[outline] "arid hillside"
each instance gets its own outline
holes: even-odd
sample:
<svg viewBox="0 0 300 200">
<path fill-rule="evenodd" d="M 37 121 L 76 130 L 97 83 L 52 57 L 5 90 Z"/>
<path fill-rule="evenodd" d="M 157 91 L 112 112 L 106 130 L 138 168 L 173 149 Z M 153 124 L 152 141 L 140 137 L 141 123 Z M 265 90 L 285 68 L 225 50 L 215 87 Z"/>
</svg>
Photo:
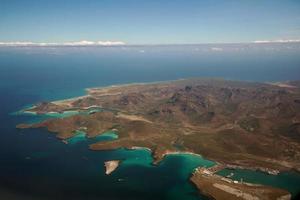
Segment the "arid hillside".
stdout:
<svg viewBox="0 0 300 200">
<path fill-rule="evenodd" d="M 280 83 L 261 83 L 232 81 L 220 79 L 191 79 L 144 84 L 121 85 L 102 88 L 92 88 L 87 90 L 88 94 L 82 97 L 53 102 L 46 102 L 40 103 L 26 111 L 42 114 L 50 112 L 63 112 L 73 110 L 78 111 L 78 114 L 70 117 L 50 119 L 36 124 L 19 124 L 18 128 L 32 128 L 45 127 L 50 131 L 56 133 L 59 138 L 64 139 L 74 136 L 76 130 L 85 131 L 89 137 L 94 137 L 108 130 L 117 130 L 120 139 L 92 144 L 90 148 L 94 150 L 114 149 L 121 147 L 131 148 L 136 146 L 150 148 L 156 161 L 161 160 L 166 153 L 177 151 L 191 152 L 200 154 L 207 158 L 226 164 L 233 164 L 245 167 L 283 170 L 292 169 L 300 170 L 300 96 L 299 81 Z"/>
</svg>

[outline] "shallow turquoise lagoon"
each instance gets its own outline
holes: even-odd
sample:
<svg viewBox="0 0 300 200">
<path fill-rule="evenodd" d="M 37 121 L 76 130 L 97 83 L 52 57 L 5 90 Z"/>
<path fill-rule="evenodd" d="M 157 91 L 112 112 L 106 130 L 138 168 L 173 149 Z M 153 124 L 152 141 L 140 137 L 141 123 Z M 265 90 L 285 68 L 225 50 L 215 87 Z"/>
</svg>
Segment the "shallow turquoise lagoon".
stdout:
<svg viewBox="0 0 300 200">
<path fill-rule="evenodd" d="M 86 141 L 87 140 L 86 135 L 86 133 L 82 131 L 76 131 L 74 136 L 65 140 L 67 143 L 68 144 L 72 144 L 70 145 L 75 144 L 76 144 L 80 142 Z"/>
<path fill-rule="evenodd" d="M 116 132 L 114 131 L 108 131 L 97 136 L 96 137 L 88 138 L 85 132 L 84 131 L 80 131 L 76 130 L 74 136 L 65 140 L 67 143 L 73 145 L 82 142 L 94 143 L 102 141 L 107 141 L 111 140 L 118 139 L 118 136 Z"/>
</svg>

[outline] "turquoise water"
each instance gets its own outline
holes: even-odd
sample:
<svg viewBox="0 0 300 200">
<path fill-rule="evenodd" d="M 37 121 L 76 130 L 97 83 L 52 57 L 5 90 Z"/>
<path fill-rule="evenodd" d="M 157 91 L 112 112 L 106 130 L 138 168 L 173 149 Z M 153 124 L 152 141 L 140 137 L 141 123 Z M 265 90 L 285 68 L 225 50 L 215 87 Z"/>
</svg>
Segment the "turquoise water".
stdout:
<svg viewBox="0 0 300 200">
<path fill-rule="evenodd" d="M 196 188 L 193 187 L 189 181 L 190 176 L 194 169 L 200 166 L 205 167 L 209 167 L 214 165 L 215 163 L 211 161 L 205 159 L 200 156 L 188 154 L 177 154 L 167 155 L 161 162 L 156 165 L 153 165 L 153 159 L 149 150 L 143 148 L 136 150 L 127 150 L 122 148 L 114 151 L 117 155 L 112 157 L 115 159 L 122 160 L 120 166 L 113 173 L 117 175 L 125 170 L 135 169 L 136 168 L 140 168 L 144 171 L 139 171 L 143 177 L 147 177 L 144 173 L 152 174 L 153 178 L 159 177 L 159 180 L 155 181 L 154 186 L 150 186 L 147 181 L 136 180 L 129 183 L 132 188 L 143 188 L 159 186 L 162 183 L 170 181 L 169 179 L 173 180 L 165 194 L 164 194 L 166 199 L 176 199 L 180 200 L 184 199 L 188 200 L 207 199 L 203 196 L 200 196 Z M 124 177 L 120 176 L 119 178 L 121 181 L 125 181 L 132 178 L 128 177 Z"/>
<path fill-rule="evenodd" d="M 67 143 L 68 144 L 72 144 L 70 145 L 76 144 L 82 142 L 86 142 L 93 143 L 102 141 L 106 141 L 111 140 L 118 139 L 118 136 L 116 132 L 112 131 L 108 131 L 97 136 L 92 138 L 87 138 L 87 134 L 83 131 L 77 131 L 79 130 L 75 131 L 74 136 L 65 140 Z"/>
<path fill-rule="evenodd" d="M 43 114 L 37 114 L 34 112 L 29 112 L 24 110 L 28 109 L 32 107 L 31 103 L 30 105 L 25 106 L 21 109 L 18 111 L 12 112 L 9 114 L 14 116 L 21 115 L 32 117 L 31 118 L 31 119 L 26 121 L 26 123 L 36 123 L 41 122 L 47 119 L 52 118 L 63 118 L 68 117 L 79 114 L 88 114 L 89 112 L 90 111 L 85 112 L 73 111 L 65 111 L 61 113 L 55 112 L 51 112 Z"/>
<path fill-rule="evenodd" d="M 121 148 L 116 150 L 110 151 L 113 154 L 106 160 L 122 160 L 119 166 L 113 173 L 119 182 L 129 181 L 130 177 L 117 176 L 119 173 L 134 167 L 143 168 L 143 171 L 151 171 L 162 170 L 170 168 L 170 163 L 174 162 L 178 165 L 176 168 L 176 173 L 173 175 L 179 180 L 177 184 L 175 183 L 166 191 L 165 196 L 167 199 L 178 200 L 184 199 L 188 200 L 205 199 L 205 196 L 200 197 L 197 191 L 189 182 L 189 178 L 194 170 L 199 166 L 208 167 L 215 165 L 215 162 L 205 159 L 199 155 L 189 154 L 188 153 L 174 154 L 167 155 L 163 160 L 156 165 L 153 165 L 153 159 L 151 153 L 151 151 L 146 148 L 128 149 Z M 285 189 L 291 192 L 294 197 L 299 192 L 300 174 L 289 172 L 281 173 L 278 175 L 270 175 L 262 172 L 250 170 L 236 169 L 233 170 L 225 169 L 218 172 L 219 175 L 226 176 L 232 173 L 235 174 L 230 178 L 240 181 L 241 179 L 246 182 L 267 185 Z M 71 138 L 67 139 L 68 145 L 76 145 L 79 143 L 84 143 L 89 144 L 95 142 L 114 140 L 118 139 L 118 134 L 114 131 L 108 131 L 100 135 L 93 138 L 87 138 L 85 132 L 81 131 L 76 131 L 76 135 Z M 127 185 L 133 188 L 140 188 L 147 187 L 148 183 L 142 184 L 138 181 L 130 181 Z M 48 153 L 42 152 L 40 153 L 35 153 L 32 157 L 44 157 Z"/>
<path fill-rule="evenodd" d="M 189 178 L 194 169 L 200 166 L 207 167 L 212 167 L 215 163 L 205 159 L 201 156 L 183 153 L 181 154 L 175 154 L 167 155 L 161 162 L 156 165 L 153 165 L 153 160 L 151 151 L 146 148 L 128 149 L 122 148 L 110 151 L 103 151 L 111 153 L 109 157 L 104 160 L 120 160 L 121 162 L 119 166 L 110 176 L 119 182 L 127 184 L 127 187 L 143 190 L 143 188 L 149 188 L 149 181 L 141 182 L 141 178 L 146 178 L 150 176 L 159 177 L 166 180 L 162 181 L 169 183 L 168 189 L 166 190 L 164 195 L 166 199 L 181 199 L 192 200 L 207 199 L 198 193 L 197 189 L 193 187 L 189 181 Z M 109 131 L 93 138 L 87 138 L 85 132 L 81 131 L 76 131 L 76 135 L 66 140 L 71 147 L 73 148 L 79 145 L 82 147 L 93 142 L 105 141 L 118 139 L 117 133 L 113 131 Z M 130 177 L 127 172 L 135 169 L 139 169 L 139 173 L 143 172 L 143 176 L 138 177 L 134 176 Z M 34 153 L 31 157 L 47 156 L 44 151 L 39 153 Z M 175 181 L 171 185 L 169 181 L 170 175 Z M 151 180 L 156 182 L 152 183 L 154 188 L 157 183 L 155 180 Z M 98 173 L 104 173 L 104 170 L 100 171 Z M 95 153 L 101 154 L 101 152 L 92 152 Z M 148 170 L 149 174 L 145 174 Z M 104 163 L 97 163 L 100 165 Z"/>
<path fill-rule="evenodd" d="M 80 113 L 77 111 L 65 111 L 61 113 L 56 112 L 48 113 L 44 114 L 48 117 L 61 118 L 69 117 Z"/>
<path fill-rule="evenodd" d="M 294 196 L 299 193 L 300 185 L 300 176 L 298 173 L 292 172 L 284 172 L 280 173 L 277 175 L 269 175 L 269 174 L 258 171 L 249 170 L 243 169 L 226 169 L 219 171 L 217 174 L 224 176 L 226 176 L 232 173 L 235 174 L 230 178 L 232 179 L 240 181 L 242 179 L 247 182 L 251 183 L 267 185 L 285 189 L 289 191 Z"/>
<path fill-rule="evenodd" d="M 74 136 L 70 138 L 66 139 L 66 142 L 69 144 L 74 144 L 85 141 L 87 140 L 86 135 L 86 133 L 82 131 L 76 131 Z"/>
<path fill-rule="evenodd" d="M 52 118 L 64 118 L 69 117 L 80 114 L 82 115 L 86 115 L 94 113 L 103 111 L 103 109 L 99 108 L 91 108 L 84 111 L 80 111 L 72 110 L 61 112 L 62 113 L 56 112 L 50 112 L 42 114 L 37 114 L 34 112 L 26 111 L 26 109 L 28 109 L 32 107 L 34 105 L 30 104 L 26 106 L 25 106 L 21 109 L 18 111 L 10 113 L 12 115 L 22 115 L 29 116 L 32 118 L 29 120 L 27 120 L 27 123 L 36 123 L 41 122 L 47 119 Z"/>
<path fill-rule="evenodd" d="M 135 165 L 146 167 L 153 167 L 152 163 L 153 161 L 153 159 L 149 150 L 143 148 L 135 150 L 120 148 L 121 149 L 114 150 L 114 158 L 122 161 L 120 165 L 120 169 L 123 168 L 129 167 Z"/>
<path fill-rule="evenodd" d="M 97 136 L 91 139 L 94 141 L 102 141 L 111 140 L 118 139 L 118 135 L 117 132 L 113 131 L 108 131 L 104 133 L 101 133 L 103 134 Z"/>
<path fill-rule="evenodd" d="M 178 169 L 179 171 L 178 175 L 182 177 L 182 179 L 187 181 L 187 183 L 182 185 L 183 184 L 174 184 L 174 185 L 167 194 L 169 199 L 180 200 L 185 199 L 196 200 L 197 198 L 195 195 L 196 191 L 197 192 L 195 188 L 190 187 L 190 185 L 188 182 L 189 177 L 191 176 L 191 172 L 193 172 L 196 168 L 200 166 L 205 167 L 210 167 L 214 165 L 215 165 L 215 163 L 211 161 L 204 159 L 203 157 L 189 154 L 175 154 L 171 155 L 168 155 L 160 164 L 160 165 L 164 165 L 164 163 L 168 162 L 171 160 L 175 160 L 179 159 L 183 166 Z"/>
</svg>

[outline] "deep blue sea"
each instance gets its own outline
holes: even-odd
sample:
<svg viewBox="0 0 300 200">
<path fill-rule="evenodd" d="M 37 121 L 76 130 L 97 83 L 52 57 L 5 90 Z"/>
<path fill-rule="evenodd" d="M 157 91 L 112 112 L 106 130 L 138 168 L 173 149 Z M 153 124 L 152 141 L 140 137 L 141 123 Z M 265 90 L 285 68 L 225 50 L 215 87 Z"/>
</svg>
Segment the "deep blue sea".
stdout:
<svg viewBox="0 0 300 200">
<path fill-rule="evenodd" d="M 157 166 L 150 165 L 152 161 L 151 153 L 146 150 L 131 151 L 123 149 L 112 151 L 95 152 L 87 149 L 89 141 L 84 140 L 67 145 L 56 139 L 54 135 L 43 129 L 16 130 L 15 126 L 19 123 L 37 120 L 36 116 L 13 114 L 19 110 L 36 102 L 54 100 L 83 95 L 85 88 L 126 83 L 160 81 L 191 77 L 220 77 L 228 79 L 254 81 L 279 81 L 300 79 L 300 43 L 291 44 L 259 44 L 195 45 L 145 46 L 99 47 L 0 47 L 0 186 L 0 199 L 131 199 L 176 199 L 184 200 L 205 199 L 188 180 L 190 174 L 196 166 L 211 166 L 213 162 L 197 157 L 189 155 L 177 155 L 169 156 Z M 104 174 L 104 160 L 122 159 L 121 166 L 109 176 Z M 300 176 L 292 173 L 293 186 L 288 188 L 295 194 L 300 191 Z M 286 177 L 276 181 L 289 181 Z M 274 181 L 274 176 L 269 178 Z"/>
</svg>

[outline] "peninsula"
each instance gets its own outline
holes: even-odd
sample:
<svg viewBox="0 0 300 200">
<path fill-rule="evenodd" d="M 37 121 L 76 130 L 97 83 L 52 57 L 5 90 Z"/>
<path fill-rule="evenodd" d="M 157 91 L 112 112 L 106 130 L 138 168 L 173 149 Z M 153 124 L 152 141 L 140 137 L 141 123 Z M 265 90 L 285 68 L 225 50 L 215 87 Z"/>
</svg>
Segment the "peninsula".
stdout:
<svg viewBox="0 0 300 200">
<path fill-rule="evenodd" d="M 110 130 L 117 130 L 119 137 L 115 140 L 98 142 L 90 145 L 91 150 L 105 150 L 109 149 L 145 147 L 151 150 L 155 163 L 159 162 L 167 154 L 174 152 L 188 152 L 202 155 L 206 158 L 217 162 L 223 165 L 229 165 L 243 168 L 256 169 L 275 174 L 280 171 L 289 170 L 300 170 L 300 82 L 292 81 L 281 83 L 265 83 L 234 81 L 219 79 L 203 79 L 194 78 L 173 81 L 142 84 L 133 84 L 87 89 L 87 96 L 52 102 L 42 102 L 26 110 L 40 114 L 52 112 L 62 113 L 68 111 L 78 111 L 78 114 L 62 118 L 53 118 L 34 124 L 19 124 L 17 128 L 39 128 L 43 127 L 52 132 L 56 133 L 58 138 L 65 139 L 72 137 L 76 131 L 85 131 L 88 137 L 94 137 Z M 223 189 L 231 186 L 220 186 L 215 176 L 210 176 L 214 186 Z M 198 183 L 198 172 L 191 179 L 200 188 L 202 183 Z M 277 193 L 286 197 L 286 193 L 281 190 L 274 189 Z M 98 112 L 85 112 L 98 107 Z M 244 187 L 239 187 L 234 193 Z"/>
</svg>

